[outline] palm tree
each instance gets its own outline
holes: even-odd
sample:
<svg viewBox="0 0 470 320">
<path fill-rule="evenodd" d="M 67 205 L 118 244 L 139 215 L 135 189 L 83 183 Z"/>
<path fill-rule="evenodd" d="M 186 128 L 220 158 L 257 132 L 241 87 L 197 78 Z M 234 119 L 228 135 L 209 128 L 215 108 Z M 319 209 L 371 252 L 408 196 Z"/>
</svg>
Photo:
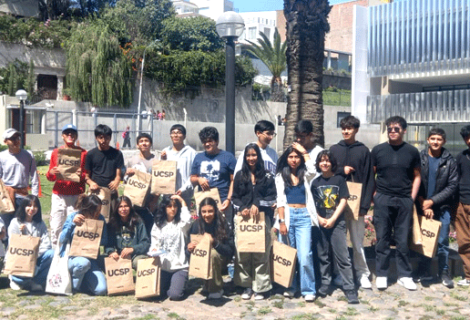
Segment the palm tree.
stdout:
<svg viewBox="0 0 470 320">
<path fill-rule="evenodd" d="M 314 143 L 324 146 L 322 86 L 322 78 L 324 54 L 324 45 L 325 35 L 329 30 L 328 15 L 331 9 L 327 0 L 284 0 L 284 14 L 287 22 L 286 35 L 287 49 L 286 53 L 287 59 L 289 92 L 288 96 L 287 117 L 284 140 L 284 147 L 287 148 L 293 141 L 295 124 L 302 119 L 311 120 L 314 126 Z"/>
<path fill-rule="evenodd" d="M 260 60 L 265 64 L 272 74 L 271 85 L 272 101 L 283 101 L 283 96 L 279 89 L 282 88 L 282 82 L 281 75 L 286 68 L 286 50 L 287 42 L 281 43 L 281 38 L 276 27 L 274 34 L 274 42 L 273 44 L 263 32 L 258 32 L 262 39 L 258 39 L 258 45 L 252 42 L 247 40 L 250 45 L 245 45 L 244 49 Z"/>
</svg>

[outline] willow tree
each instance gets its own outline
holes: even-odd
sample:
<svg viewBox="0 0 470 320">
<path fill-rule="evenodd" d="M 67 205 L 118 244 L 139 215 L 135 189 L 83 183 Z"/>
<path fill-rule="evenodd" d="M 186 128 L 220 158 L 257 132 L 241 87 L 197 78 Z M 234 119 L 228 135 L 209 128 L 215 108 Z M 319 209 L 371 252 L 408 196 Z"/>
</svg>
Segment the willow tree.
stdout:
<svg viewBox="0 0 470 320">
<path fill-rule="evenodd" d="M 325 35 L 329 30 L 328 15 L 331 9 L 327 0 L 284 0 L 284 13 L 287 23 L 286 28 L 287 48 L 286 52 L 289 89 L 287 109 L 287 120 L 284 139 L 284 147 L 287 148 L 293 141 L 295 124 L 302 119 L 312 121 L 314 128 L 313 134 L 315 143 L 324 146 L 322 83 Z"/>
<path fill-rule="evenodd" d="M 278 30 L 275 28 L 273 44 L 263 32 L 258 32 L 262 39 L 258 39 L 258 44 L 252 42 L 248 40 L 247 41 L 250 45 L 243 46 L 245 50 L 250 53 L 264 63 L 271 73 L 272 75 L 270 86 L 271 86 L 272 101 L 284 101 L 283 95 L 280 89 L 282 88 L 282 83 L 281 74 L 286 70 L 286 50 L 287 42 L 282 43 Z"/>
<path fill-rule="evenodd" d="M 133 81 L 132 67 L 130 59 L 126 57 L 125 52 L 120 46 L 118 39 L 109 29 L 107 25 L 101 23 L 81 24 L 72 34 L 66 45 L 67 60 L 66 65 L 66 85 L 70 92 L 73 99 L 77 101 L 88 101 L 100 107 L 111 106 L 127 107 L 132 103 Z"/>
</svg>

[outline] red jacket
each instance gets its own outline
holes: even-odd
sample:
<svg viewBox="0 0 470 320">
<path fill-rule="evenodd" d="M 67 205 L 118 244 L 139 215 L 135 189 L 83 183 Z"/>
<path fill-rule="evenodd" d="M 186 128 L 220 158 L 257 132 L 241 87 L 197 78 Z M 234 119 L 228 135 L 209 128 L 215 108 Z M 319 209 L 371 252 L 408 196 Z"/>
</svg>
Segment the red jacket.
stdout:
<svg viewBox="0 0 470 320">
<path fill-rule="evenodd" d="M 63 195 L 78 195 L 84 193 L 85 189 L 85 159 L 87 151 L 81 148 L 81 176 L 80 183 L 73 182 L 71 181 L 57 180 L 56 175 L 50 173 L 51 169 L 57 166 L 58 148 L 53 150 L 51 155 L 50 166 L 46 176 L 49 181 L 56 181 L 53 188 L 53 193 Z M 59 147 L 64 149 L 64 146 Z"/>
</svg>

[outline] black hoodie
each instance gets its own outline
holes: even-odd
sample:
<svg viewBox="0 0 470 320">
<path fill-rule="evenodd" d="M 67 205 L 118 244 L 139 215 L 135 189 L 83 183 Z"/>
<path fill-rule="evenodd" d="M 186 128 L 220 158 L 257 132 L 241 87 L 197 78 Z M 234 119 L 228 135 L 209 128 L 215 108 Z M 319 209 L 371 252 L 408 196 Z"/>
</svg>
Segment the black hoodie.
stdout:
<svg viewBox="0 0 470 320">
<path fill-rule="evenodd" d="M 337 144 L 330 147 L 330 151 L 337 161 L 338 166 L 335 174 L 341 175 L 346 178 L 347 181 L 351 181 L 358 182 L 363 184 L 362 193 L 360 215 L 365 215 L 370 207 L 375 187 L 374 174 L 371 159 L 370 150 L 362 143 L 357 141 L 350 145 L 346 144 L 347 143 L 343 140 Z M 352 174 L 348 175 L 344 174 L 344 166 L 352 166 L 355 170 Z"/>
</svg>

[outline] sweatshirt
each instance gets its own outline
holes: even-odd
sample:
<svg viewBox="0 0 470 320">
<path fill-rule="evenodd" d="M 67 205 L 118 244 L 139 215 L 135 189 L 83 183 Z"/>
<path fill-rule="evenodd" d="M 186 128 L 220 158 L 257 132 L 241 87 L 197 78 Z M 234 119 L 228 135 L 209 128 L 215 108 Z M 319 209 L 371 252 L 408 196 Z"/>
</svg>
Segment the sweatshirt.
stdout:
<svg viewBox="0 0 470 320">
<path fill-rule="evenodd" d="M 350 145 L 346 144 L 347 143 L 343 140 L 337 144 L 330 147 L 330 151 L 337 161 L 338 166 L 335 174 L 340 175 L 346 178 L 346 181 L 350 181 L 362 183 L 362 191 L 361 198 L 360 215 L 365 215 L 369 210 L 375 188 L 375 183 L 370 151 L 363 143 L 357 141 Z M 346 175 L 344 171 L 344 166 L 352 166 L 355 170 L 352 174 Z"/>
<path fill-rule="evenodd" d="M 187 207 L 181 207 L 180 221 L 177 224 L 174 220 L 171 222 L 165 222 L 161 228 L 154 224 L 151 234 L 151 246 L 150 251 L 154 250 L 163 250 L 166 252 L 159 256 L 164 271 L 171 272 L 190 267 L 188 261 L 185 251 L 186 249 L 188 231 L 191 225 L 191 216 Z"/>
<path fill-rule="evenodd" d="M 139 255 L 146 255 L 150 246 L 150 241 L 143 221 L 139 218 L 136 223 L 134 231 L 130 230 L 127 226 L 122 225 L 119 230 L 115 230 L 109 223 L 108 226 L 108 243 L 105 249 L 106 256 L 114 252 L 121 254 L 121 251 L 125 248 L 133 248 L 134 250 L 132 257 Z"/>
<path fill-rule="evenodd" d="M 11 222 L 8 229 L 8 234 L 10 235 L 15 234 L 19 234 L 28 235 L 41 238 L 38 253 L 38 257 L 41 257 L 47 250 L 51 249 L 51 244 L 48 233 L 47 227 L 43 221 L 37 222 L 33 221 L 30 226 L 31 230 L 27 226 L 21 233 L 20 228 L 20 224 L 27 224 L 27 222 L 21 223 L 18 218 L 14 218 Z"/>
<path fill-rule="evenodd" d="M 207 233 L 211 234 L 215 242 L 214 248 L 218 253 L 226 258 L 232 259 L 235 250 L 234 237 L 233 232 L 228 226 L 227 221 L 224 222 L 225 226 L 225 230 L 228 237 L 222 242 L 216 240 L 215 229 L 217 224 L 213 222 L 210 226 L 203 221 L 201 221 L 204 227 L 204 230 L 199 230 L 200 223 L 197 219 L 191 226 L 190 234 L 202 234 Z M 187 252 L 188 256 L 190 254 L 188 250 Z"/>
</svg>

